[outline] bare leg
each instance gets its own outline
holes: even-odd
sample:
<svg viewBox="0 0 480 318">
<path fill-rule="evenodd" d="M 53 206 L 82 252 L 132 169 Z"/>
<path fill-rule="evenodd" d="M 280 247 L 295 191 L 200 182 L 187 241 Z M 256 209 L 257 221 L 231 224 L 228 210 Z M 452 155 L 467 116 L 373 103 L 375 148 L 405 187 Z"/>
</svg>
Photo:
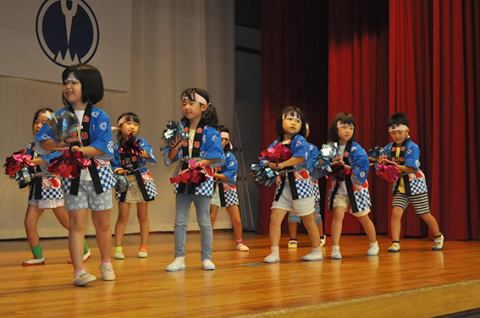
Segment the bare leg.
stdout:
<svg viewBox="0 0 480 318">
<path fill-rule="evenodd" d="M 210 218 L 212 226 L 212 230 L 214 227 L 214 225 L 216 221 L 218 214 L 219 207 L 215 205 L 210 205 Z"/>
<path fill-rule="evenodd" d="M 271 246 L 279 246 L 279 244 L 281 236 L 281 224 L 283 220 L 283 219 L 288 211 L 286 210 L 276 208 L 271 210 L 270 225 L 269 229 L 270 233 L 270 236 Z"/>
<path fill-rule="evenodd" d="M 290 222 L 289 221 L 288 226 L 289 231 L 290 239 L 296 239 L 297 237 L 297 233 L 298 223 L 296 222 Z"/>
<path fill-rule="evenodd" d="M 339 245 L 341 235 L 342 231 L 344 215 L 347 211 L 347 208 L 339 206 L 338 206 L 334 208 L 333 213 L 333 217 L 331 227 L 332 245 Z"/>
<path fill-rule="evenodd" d="M 69 247 L 70 255 L 74 269 L 79 269 L 77 268 L 83 267 L 83 262 L 84 246 L 85 234 L 88 222 L 88 209 L 81 209 L 79 210 L 69 211 L 70 228 L 69 235 Z"/>
<path fill-rule="evenodd" d="M 129 219 L 130 209 L 130 203 L 122 202 L 118 202 L 118 216 L 117 221 L 115 227 L 115 247 L 121 247 L 126 225 Z M 137 208 L 138 210 L 138 205 Z"/>
<path fill-rule="evenodd" d="M 70 229 L 70 224 L 69 219 L 68 212 L 66 211 L 64 206 L 60 206 L 62 207 L 57 207 L 52 209 L 56 217 L 62 226 L 68 230 Z"/>
<path fill-rule="evenodd" d="M 239 208 L 238 205 L 232 205 L 234 206 L 230 206 L 226 207 L 227 212 L 229 213 L 230 217 L 234 230 L 235 239 L 237 240 L 241 240 L 243 231 L 242 225 Z"/>
<path fill-rule="evenodd" d="M 323 237 L 324 233 L 323 226 L 323 221 L 321 222 L 317 225 L 319 233 L 319 236 L 322 237 Z"/>
<path fill-rule="evenodd" d="M 39 244 L 39 236 L 36 228 L 37 226 L 38 220 L 42 213 L 43 213 L 44 209 L 39 209 L 37 206 L 33 205 L 28 205 L 28 206 L 25 217 L 24 224 L 27 237 L 29 243 L 31 247 L 36 246 Z"/>
<path fill-rule="evenodd" d="M 300 217 L 302 218 L 302 222 L 305 227 L 307 231 L 313 248 L 318 248 L 320 245 L 320 237 L 318 231 L 318 229 L 315 223 L 313 213 L 308 215 Z"/>
<path fill-rule="evenodd" d="M 142 247 L 146 247 L 148 243 L 149 233 L 149 227 L 148 206 L 148 202 L 140 202 L 142 203 L 137 203 L 137 215 L 139 223 L 140 229 L 140 235 L 141 241 L 140 246 Z"/>
<path fill-rule="evenodd" d="M 370 243 L 374 243 L 377 241 L 376 236 L 376 231 L 375 227 L 373 223 L 367 214 L 363 216 L 358 218 L 359 221 L 362 225 L 366 233 L 368 239 Z"/>
<path fill-rule="evenodd" d="M 403 208 L 396 206 L 395 205 L 392 209 L 391 222 L 391 230 L 392 240 L 395 241 L 399 241 L 400 239 L 401 224 L 402 216 L 404 211 Z"/>
<path fill-rule="evenodd" d="M 431 213 L 425 213 L 427 214 L 423 214 L 419 215 L 422 220 L 426 223 L 433 235 L 433 236 L 437 236 L 440 235 L 440 231 L 439 226 L 436 220 Z"/>
<path fill-rule="evenodd" d="M 101 259 L 104 260 L 110 259 L 110 257 L 112 238 L 110 224 L 110 210 L 103 210 L 101 211 L 92 211 L 92 220 L 96 230 L 96 236 L 97 244 L 99 248 L 101 255 Z"/>
</svg>

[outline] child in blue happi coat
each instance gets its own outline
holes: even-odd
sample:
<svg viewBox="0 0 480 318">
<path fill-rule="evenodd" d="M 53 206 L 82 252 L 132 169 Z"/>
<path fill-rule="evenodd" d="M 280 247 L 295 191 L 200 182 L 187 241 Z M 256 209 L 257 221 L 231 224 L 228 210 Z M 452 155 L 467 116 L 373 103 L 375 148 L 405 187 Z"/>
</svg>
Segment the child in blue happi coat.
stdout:
<svg viewBox="0 0 480 318">
<path fill-rule="evenodd" d="M 215 107 L 211 104 L 209 95 L 206 90 L 198 88 L 187 88 L 181 95 L 183 117 L 182 121 L 183 133 L 188 136 L 188 140 L 182 140 L 180 136 L 165 150 L 164 159 L 167 166 L 179 160 L 179 163 L 172 179 L 175 183 L 174 192 L 176 196 L 176 214 L 174 231 L 175 241 L 175 260 L 166 267 L 166 271 L 177 271 L 185 269 L 185 250 L 187 226 L 190 207 L 193 201 L 197 214 L 197 221 L 201 231 L 201 251 L 202 269 L 207 270 L 214 270 L 215 266 L 212 260 L 213 233 L 210 218 L 210 201 L 213 194 L 213 172 L 211 167 L 220 167 L 225 161 L 220 134 L 216 128 L 218 121 Z M 182 179 L 187 174 L 195 177 L 195 181 L 190 177 Z"/>
<path fill-rule="evenodd" d="M 401 221 L 403 213 L 410 203 L 414 206 L 415 212 L 428 226 L 434 237 L 434 242 L 432 250 L 443 250 L 444 238 L 440 231 L 438 223 L 431 213 L 428 198 L 428 193 L 425 176 L 420 167 L 420 149 L 409 137 L 409 119 L 404 113 L 395 113 L 388 119 L 389 133 L 393 141 L 384 148 L 387 154 L 379 158 L 380 163 L 385 162 L 395 165 L 401 173 L 400 178 L 395 181 L 393 185 L 393 196 L 391 220 L 391 233 L 393 242 L 387 251 L 392 252 L 400 252 L 400 241 Z"/>
<path fill-rule="evenodd" d="M 341 259 L 340 246 L 340 239 L 343 225 L 344 213 L 349 212 L 355 216 L 362 225 L 364 229 L 370 244 L 367 253 L 368 257 L 378 255 L 379 248 L 377 240 L 375 227 L 369 216 L 371 205 L 367 179 L 369 168 L 369 159 L 367 154 L 363 148 L 355 141 L 356 125 L 355 119 L 351 114 L 345 113 L 338 113 L 333 120 L 329 132 L 329 137 L 333 142 L 338 142 L 339 150 L 338 156 L 333 160 L 332 165 L 336 173 L 334 173 L 328 195 L 329 210 L 333 210 L 333 217 L 331 227 L 332 250 L 331 255 L 331 259 Z"/>
<path fill-rule="evenodd" d="M 118 141 L 114 146 L 114 158 L 111 162 L 114 172 L 125 176 L 129 185 L 125 192 L 117 189 L 115 198 L 118 202 L 118 218 L 115 227 L 115 246 L 114 259 L 125 259 L 122 247 L 122 241 L 130 212 L 130 204 L 136 204 L 137 210 L 137 214 L 140 230 L 140 244 L 139 251 L 137 255 L 140 259 L 148 257 L 147 248 L 149 233 L 148 202 L 153 200 L 157 192 L 156 186 L 148 168 L 145 163 L 154 164 L 158 163 L 153 152 L 153 147 L 143 138 L 137 136 L 140 129 L 140 118 L 134 113 L 128 112 L 119 116 L 117 121 Z"/>
<path fill-rule="evenodd" d="M 278 162 L 273 162 L 262 156 L 261 165 L 267 166 L 278 171 L 279 175 L 276 182 L 276 193 L 271 207 L 270 228 L 271 254 L 264 258 L 264 263 L 274 263 L 280 261 L 279 246 L 281 235 L 281 224 L 286 214 L 290 211 L 300 217 L 308 233 L 312 245 L 312 249 L 310 253 L 302 257 L 303 260 L 308 261 L 322 260 L 323 256 L 320 245 L 320 241 L 319 232 L 313 216 L 315 202 L 312 182 L 306 165 L 310 152 L 307 141 L 305 140 L 306 130 L 305 120 L 301 109 L 293 106 L 288 106 L 278 115 L 276 126 L 276 132 L 279 138 L 270 145 L 267 150 L 288 148 L 291 158 Z"/>
</svg>

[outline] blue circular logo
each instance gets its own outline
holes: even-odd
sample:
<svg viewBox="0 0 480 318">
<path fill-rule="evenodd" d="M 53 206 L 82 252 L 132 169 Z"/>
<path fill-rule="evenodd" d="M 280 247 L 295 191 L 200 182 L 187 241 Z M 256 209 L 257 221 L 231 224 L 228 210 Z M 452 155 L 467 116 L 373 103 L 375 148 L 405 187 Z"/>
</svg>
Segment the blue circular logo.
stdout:
<svg viewBox="0 0 480 318">
<path fill-rule="evenodd" d="M 44 53 L 51 61 L 60 66 L 65 67 L 74 64 L 84 64 L 89 62 L 95 54 L 99 43 L 99 29 L 96 17 L 91 9 L 84 0 L 45 0 L 38 12 L 36 20 L 36 31 L 38 41 Z"/>
</svg>

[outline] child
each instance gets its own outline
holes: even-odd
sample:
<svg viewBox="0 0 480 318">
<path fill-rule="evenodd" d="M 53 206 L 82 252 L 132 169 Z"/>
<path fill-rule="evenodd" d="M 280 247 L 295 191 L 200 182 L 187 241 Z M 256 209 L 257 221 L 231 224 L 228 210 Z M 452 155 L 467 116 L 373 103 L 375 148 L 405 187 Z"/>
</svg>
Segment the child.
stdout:
<svg viewBox="0 0 480 318">
<path fill-rule="evenodd" d="M 322 217 L 320 213 L 320 200 L 321 202 L 318 180 L 312 179 L 313 191 L 314 191 L 315 203 L 314 218 L 317 225 L 320 237 L 320 247 L 324 246 L 326 242 L 326 236 L 324 235 Z M 297 229 L 298 225 L 301 221 L 301 218 L 293 213 L 289 212 L 288 221 L 288 225 L 290 237 L 288 244 L 288 248 L 297 248 Z M 318 157 L 319 151 L 317 147 L 313 143 L 308 143 L 310 153 L 309 158 L 307 162 L 307 168 L 311 175 L 316 167 L 316 162 Z M 310 122 L 306 121 L 306 139 L 310 134 L 309 123 Z"/>
<path fill-rule="evenodd" d="M 340 236 L 341 236 L 344 214 L 348 211 L 356 217 L 362 225 L 364 229 L 370 244 L 367 255 L 372 256 L 378 255 L 379 248 L 376 238 L 376 232 L 375 227 L 368 215 L 371 206 L 367 179 L 369 168 L 369 158 L 365 151 L 359 144 L 355 142 L 355 119 L 351 114 L 345 113 L 339 113 L 334 118 L 331 126 L 329 130 L 329 138 L 333 141 L 339 143 L 339 155 L 332 161 L 332 167 L 339 172 L 334 174 L 328 196 L 329 202 L 329 209 L 333 211 L 333 218 L 331 226 L 332 249 L 331 256 L 332 259 L 341 259 L 340 246 Z"/>
<path fill-rule="evenodd" d="M 63 192 L 58 179 L 52 175 L 47 175 L 40 170 L 40 165 L 45 165 L 47 162 L 40 157 L 35 150 L 35 141 L 26 146 L 26 154 L 32 157 L 31 163 L 35 164 L 34 173 L 38 175 L 33 177 L 30 186 L 28 206 L 25 217 L 25 228 L 28 241 L 34 257 L 22 262 L 24 266 L 45 264 L 42 248 L 39 242 L 39 236 L 36 228 L 39 219 L 45 209 L 51 209 L 62 226 L 68 230 L 70 227 L 68 215 L 64 207 Z M 51 108 L 42 108 L 36 111 L 32 125 L 34 136 L 38 133 L 53 111 Z M 84 254 L 83 259 L 86 260 L 90 258 L 91 254 L 85 240 L 84 245 Z"/>
<path fill-rule="evenodd" d="M 147 162 L 151 164 L 156 164 L 157 162 L 154 156 L 153 147 L 143 138 L 137 137 L 140 127 L 140 118 L 135 114 L 130 112 L 120 115 L 117 121 L 118 137 L 119 142 L 114 145 L 114 153 L 115 157 L 111 162 L 113 171 L 120 174 L 126 174 L 129 185 L 126 192 L 121 192 L 117 191 L 115 196 L 118 201 L 118 217 L 115 228 L 115 248 L 114 259 L 125 259 L 122 249 L 122 241 L 126 225 L 129 218 L 130 208 L 130 203 L 136 203 L 137 209 L 137 213 L 140 229 L 140 246 L 138 254 L 139 259 L 148 257 L 147 249 L 147 245 L 149 234 L 148 201 L 152 201 L 157 193 L 156 187 L 152 177 L 146 165 Z M 138 152 L 133 151 L 129 145 L 136 147 Z"/>
<path fill-rule="evenodd" d="M 306 126 L 302 111 L 298 107 L 288 106 L 279 114 L 276 125 L 276 132 L 279 138 L 272 143 L 268 148 L 274 148 L 281 144 L 290 150 L 292 156 L 287 160 L 277 163 L 268 161 L 264 156 L 261 165 L 267 165 L 272 169 L 276 169 L 280 170 L 280 175 L 277 179 L 275 197 L 271 208 L 270 229 L 271 253 L 263 259 L 265 263 L 272 263 L 280 261 L 279 250 L 279 244 L 281 236 L 281 224 L 287 212 L 292 211 L 301 218 L 304 225 L 307 230 L 312 246 L 312 252 L 301 258 L 306 261 L 322 260 L 323 256 L 321 250 L 319 233 L 313 215 L 315 202 L 312 183 L 305 165 L 310 153 L 308 144 L 304 137 L 306 134 Z"/>
<path fill-rule="evenodd" d="M 420 169 L 420 149 L 414 142 L 409 139 L 409 119 L 404 113 L 395 113 L 388 119 L 389 132 L 394 142 L 389 144 L 384 148 L 387 154 L 386 156 L 381 156 L 379 162 L 385 161 L 398 167 L 401 174 L 400 178 L 393 184 L 393 197 L 391 221 L 391 233 L 393 242 L 387 251 L 392 252 L 400 252 L 400 241 L 401 221 L 403 213 L 410 203 L 414 206 L 415 212 L 428 226 L 434 237 L 434 241 L 432 250 L 442 250 L 444 242 L 444 238 L 440 231 L 439 226 L 436 220 L 431 214 L 428 199 L 428 192 L 424 173 Z"/>
<path fill-rule="evenodd" d="M 93 66 L 84 64 L 68 66 L 62 73 L 63 91 L 63 102 L 67 106 L 57 112 L 58 116 L 67 111 L 75 114 L 81 126 L 81 132 L 75 134 L 75 138 L 64 141 L 54 139 L 51 128 L 45 124 L 36 137 L 37 147 L 46 152 L 55 150 L 68 145 L 73 153 L 80 152 L 90 161 L 90 165 L 82 169 L 79 176 L 73 179 L 71 175 L 67 178 L 62 177 L 66 209 L 69 213 L 70 224 L 69 241 L 69 248 L 74 268 L 74 284 L 82 286 L 94 281 L 96 277 L 86 272 L 84 268 L 82 259 L 83 243 L 88 222 L 88 209 L 92 209 L 92 220 L 96 230 L 96 237 L 101 256 L 101 262 L 99 266 L 103 280 L 114 280 L 115 276 L 110 259 L 111 240 L 110 213 L 112 206 L 112 188 L 115 182 L 109 159 L 113 158 L 113 144 L 109 116 L 102 110 L 93 106 L 103 98 L 104 93 L 102 77 L 98 69 Z"/>
<path fill-rule="evenodd" d="M 230 216 L 234 231 L 236 246 L 236 250 L 241 251 L 249 251 L 249 248 L 243 244 L 242 235 L 242 225 L 239 208 L 239 204 L 236 185 L 238 165 L 235 156 L 230 151 L 232 148 L 229 135 L 229 129 L 225 126 L 220 126 L 218 129 L 221 135 L 221 140 L 224 152 L 226 162 L 214 173 L 215 187 L 214 194 L 210 202 L 210 218 L 213 229 L 218 213 L 219 207 L 225 207 Z"/>
<path fill-rule="evenodd" d="M 216 111 L 213 105 L 211 105 L 209 95 L 205 90 L 197 88 L 188 88 L 181 94 L 182 108 L 183 113 L 182 124 L 185 133 L 189 136 L 189 140 L 183 140 L 179 137 L 165 150 L 164 159 L 166 165 L 170 165 L 176 161 L 180 160 L 174 175 L 179 176 L 185 173 L 192 172 L 198 168 L 205 167 L 205 180 L 197 186 L 182 182 L 176 182 L 174 190 L 176 197 L 176 214 L 174 231 L 175 239 L 175 260 L 166 267 L 166 271 L 177 271 L 185 269 L 185 250 L 187 225 L 191 203 L 195 204 L 197 216 L 197 221 L 201 231 L 201 251 L 202 269 L 207 270 L 214 270 L 216 265 L 211 261 L 213 234 L 209 214 L 210 199 L 213 194 L 213 174 L 210 167 L 221 166 L 225 161 L 220 134 L 216 129 L 218 122 Z"/>
</svg>

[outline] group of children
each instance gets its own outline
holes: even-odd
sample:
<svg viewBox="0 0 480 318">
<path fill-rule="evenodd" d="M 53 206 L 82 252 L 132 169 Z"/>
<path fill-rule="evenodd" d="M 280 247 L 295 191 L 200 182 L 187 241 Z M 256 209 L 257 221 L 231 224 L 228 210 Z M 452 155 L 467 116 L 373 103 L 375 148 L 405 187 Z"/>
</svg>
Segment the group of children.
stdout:
<svg viewBox="0 0 480 318">
<path fill-rule="evenodd" d="M 325 244 L 321 220 L 321 216 L 315 217 L 319 210 L 318 179 L 329 174 L 332 180 L 328 195 L 328 207 L 333 213 L 331 228 L 331 259 L 341 259 L 340 240 L 345 212 L 349 212 L 356 217 L 364 229 L 369 243 L 368 256 L 378 255 L 379 251 L 375 227 L 369 216 L 371 204 L 367 178 L 370 165 L 370 160 L 365 150 L 355 141 L 356 123 L 354 117 L 347 113 L 339 113 L 334 118 L 328 132 L 329 139 L 338 144 L 338 154 L 331 161 L 329 170 L 322 167 L 324 160 L 318 156 L 318 148 L 306 142 L 308 134 L 308 125 L 299 107 L 288 106 L 277 116 L 276 131 L 279 138 L 270 145 L 270 149 L 281 144 L 290 150 L 291 158 L 280 162 L 273 162 L 263 156 L 261 164 L 279 172 L 276 182 L 276 191 L 271 210 L 270 227 L 271 252 L 263 261 L 267 263 L 279 262 L 279 244 L 281 232 L 281 224 L 286 213 L 290 211 L 289 221 L 290 239 L 287 247 L 296 248 L 296 223 L 300 217 L 308 233 L 312 246 L 311 253 L 303 257 L 303 260 L 322 260 L 323 256 L 320 247 Z M 377 164 L 390 164 L 398 168 L 399 178 L 393 183 L 393 198 L 391 223 L 392 245 L 388 248 L 388 252 L 400 252 L 400 235 L 402 214 L 411 202 L 417 215 L 426 222 L 434 237 L 433 251 L 443 249 L 444 239 L 436 220 L 430 213 L 425 175 L 420 169 L 420 152 L 418 146 L 409 139 L 409 119 L 404 113 L 396 113 L 389 118 L 388 125 L 393 142 L 384 147 L 386 154 L 378 157 Z M 319 224 L 317 229 L 314 220 Z"/>
<path fill-rule="evenodd" d="M 148 202 L 154 199 L 157 189 L 146 164 L 156 164 L 152 146 L 143 138 L 138 137 L 141 119 L 130 111 L 119 116 L 116 125 L 118 142 L 114 144 L 110 120 L 105 112 L 93 105 L 102 100 L 104 92 L 101 74 L 93 65 L 70 65 L 62 73 L 64 107 L 55 113 L 58 117 L 67 112 L 75 114 L 79 128 L 68 137 L 59 139 L 50 125 L 43 125 L 54 112 L 47 108 L 36 111 L 32 127 L 36 142 L 27 145 L 27 154 L 32 156 L 31 163 L 35 165 L 30 190 L 25 227 L 34 258 L 24 261 L 23 266 L 45 263 L 36 228 L 38 218 L 45 209 L 52 209 L 60 223 L 69 231 L 68 245 L 74 270 L 74 285 L 84 286 L 97 278 L 85 270 L 83 263 L 92 256 L 84 238 L 88 222 L 88 209 L 92 210 L 92 219 L 101 256 L 99 267 L 103 281 L 116 279 L 110 257 L 111 242 L 110 211 L 112 207 L 112 191 L 121 177 L 129 186 L 125 189 L 116 188 L 115 198 L 118 202 L 118 217 L 115 227 L 115 259 L 124 259 L 122 242 L 132 203 L 136 203 L 140 232 L 140 247 L 137 257 L 148 257 L 147 246 L 149 233 Z M 184 270 L 186 236 L 190 205 L 194 203 L 201 234 L 201 259 L 203 270 L 215 270 L 212 260 L 213 228 L 219 207 L 226 207 L 232 221 L 237 251 L 250 250 L 242 241 L 242 227 L 235 184 L 237 177 L 237 162 L 232 152 L 228 127 L 219 125 L 216 111 L 206 90 L 190 87 L 181 94 L 183 116 L 181 120 L 182 132 L 165 148 L 164 161 L 167 166 L 179 162 L 173 177 L 176 208 L 174 232 L 175 242 L 175 260 L 166 267 L 167 271 Z M 279 116 L 276 125 L 277 138 L 270 147 L 280 144 L 290 150 L 291 158 L 281 162 L 270 162 L 264 157 L 261 164 L 277 171 L 276 194 L 272 205 L 270 225 L 271 253 L 263 260 L 268 263 L 279 262 L 279 246 L 282 219 L 289 213 L 290 247 L 296 247 L 296 225 L 301 221 L 307 230 L 312 246 L 311 252 L 302 258 L 308 261 L 323 260 L 321 248 L 326 243 L 320 211 L 320 193 L 318 187 L 318 178 L 323 176 L 318 164 L 318 148 L 306 141 L 310 129 L 300 108 L 290 106 L 284 109 Z M 379 250 L 374 225 L 368 216 L 370 203 L 367 179 L 369 159 L 362 147 L 355 140 L 355 119 L 346 112 L 335 117 L 329 132 L 330 140 L 338 142 L 340 155 L 334 159 L 331 165 L 349 172 L 339 179 L 334 177 L 329 194 L 329 207 L 333 210 L 332 233 L 332 258 L 341 259 L 339 244 L 344 214 L 348 211 L 357 217 L 364 228 L 370 243 L 367 255 L 377 255 Z M 395 183 L 392 219 L 392 237 L 394 241 L 389 252 L 399 251 L 400 221 L 403 212 L 410 202 L 422 219 L 427 223 L 435 238 L 434 249 L 443 249 L 443 239 L 436 221 L 429 212 L 425 178 L 419 167 L 419 151 L 417 146 L 408 139 L 408 118 L 402 114 L 394 114 L 389 121 L 389 130 L 394 142 L 385 147 L 389 155 L 381 157 L 379 161 L 397 165 L 403 176 Z M 61 182 L 54 176 L 46 172 L 45 167 L 53 160 L 57 160 L 65 153 L 80 153 L 88 162 L 75 178 L 70 175 L 61 177 Z M 191 176 L 202 177 L 194 183 Z"/>
<path fill-rule="evenodd" d="M 92 210 L 92 219 L 96 232 L 96 239 L 102 257 L 99 267 L 103 281 L 116 279 L 110 257 L 111 240 L 110 211 L 112 207 L 112 191 L 120 177 L 127 183 L 126 189 L 116 188 L 115 198 L 118 202 L 118 217 L 115 227 L 115 259 L 124 259 L 122 241 L 129 216 L 131 203 L 136 203 L 140 232 L 140 247 L 137 257 L 142 258 L 148 257 L 147 246 L 149 234 L 148 202 L 154 199 L 157 189 L 146 164 L 156 164 L 153 148 L 145 139 L 138 137 L 141 119 L 135 114 L 130 112 L 119 115 L 116 126 L 118 142 L 114 145 L 109 117 L 104 111 L 94 106 L 103 98 L 104 91 L 102 78 L 98 69 L 93 66 L 84 64 L 67 67 L 62 73 L 63 91 L 62 99 L 65 107 L 55 113 L 59 118 L 66 112 L 74 113 L 78 123 L 77 131 L 69 132 L 69 136 L 60 138 L 52 125 L 44 125 L 54 113 L 53 109 L 43 108 L 35 113 L 32 128 L 36 141 L 28 145 L 25 154 L 31 156 L 30 162 L 32 178 L 24 228 L 34 257 L 23 262 L 22 265 L 37 265 L 45 263 L 36 227 L 39 218 L 45 209 L 52 209 L 60 223 L 69 231 L 69 249 L 74 270 L 73 284 L 83 286 L 97 279 L 86 271 L 82 263 L 92 256 L 84 238 L 88 222 L 88 209 Z M 237 162 L 233 153 L 228 128 L 224 126 L 219 127 L 216 111 L 204 89 L 186 89 L 181 95 L 183 113 L 182 126 L 189 139 L 177 138 L 165 151 L 165 163 L 169 165 L 180 160 L 176 175 L 180 175 L 196 167 L 202 168 L 205 178 L 200 185 L 195 186 L 181 182 L 175 183 L 176 203 L 175 240 L 175 261 L 167 267 L 167 271 L 184 269 L 186 230 L 190 205 L 194 202 L 201 231 L 203 269 L 212 270 L 216 268 L 211 259 L 213 239 L 212 230 L 220 206 L 225 207 L 230 215 L 234 229 L 237 251 L 249 251 L 248 247 L 242 242 L 242 228 L 235 185 L 237 176 Z M 53 161 L 58 161 L 63 155 L 65 150 L 71 153 L 79 152 L 87 161 L 76 177 L 62 176 L 60 181 L 45 168 Z M 215 171 L 209 167 L 216 167 Z"/>
</svg>

